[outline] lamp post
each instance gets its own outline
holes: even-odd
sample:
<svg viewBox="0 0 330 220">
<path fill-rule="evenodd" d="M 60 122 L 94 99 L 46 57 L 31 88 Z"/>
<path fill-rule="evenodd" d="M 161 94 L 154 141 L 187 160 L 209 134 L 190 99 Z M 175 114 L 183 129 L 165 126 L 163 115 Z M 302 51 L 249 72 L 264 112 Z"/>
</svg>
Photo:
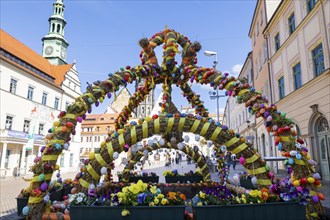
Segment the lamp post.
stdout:
<svg viewBox="0 0 330 220">
<path fill-rule="evenodd" d="M 210 98 L 210 99 L 214 100 L 212 99 L 217 99 L 217 124 L 220 124 L 219 115 L 219 98 L 221 97 L 225 97 L 225 95 L 219 95 L 219 90 L 217 85 L 216 91 L 211 91 L 209 92 Z M 213 67 L 216 71 L 218 62 L 217 57 L 217 52 L 211 51 L 204 51 L 204 55 L 211 57 L 211 56 L 215 56 L 215 60 L 213 62 Z"/>
</svg>

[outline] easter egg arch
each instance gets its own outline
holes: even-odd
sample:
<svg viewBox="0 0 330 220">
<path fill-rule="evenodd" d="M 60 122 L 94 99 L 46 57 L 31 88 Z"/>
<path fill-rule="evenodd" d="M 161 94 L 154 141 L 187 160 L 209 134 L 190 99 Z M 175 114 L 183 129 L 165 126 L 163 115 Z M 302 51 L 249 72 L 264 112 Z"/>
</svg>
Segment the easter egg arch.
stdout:
<svg viewBox="0 0 330 220">
<path fill-rule="evenodd" d="M 268 104 L 268 100 L 247 83 L 245 79 L 237 79 L 214 69 L 196 66 L 197 61 L 196 54 L 201 48 L 199 43 L 191 43 L 189 39 L 175 31 L 165 28 L 165 30 L 158 33 L 149 39 L 143 38 L 138 42 L 142 48 L 141 57 L 142 65 L 138 65 L 132 68 L 128 66 L 113 74 L 109 74 L 108 80 L 98 81 L 88 86 L 84 94 L 76 98 L 74 103 L 70 104 L 65 111 L 60 112 L 58 121 L 56 121 L 46 137 L 46 144 L 42 151 L 42 156 L 35 159 L 35 163 L 32 168 L 34 174 L 29 189 L 31 193 L 29 200 L 29 217 L 38 218 L 44 211 L 44 200 L 53 172 L 60 167 L 55 163 L 62 151 L 68 149 L 70 141 L 70 135 L 75 133 L 76 122 L 81 122 L 92 109 L 92 105 L 98 106 L 105 98 L 118 91 L 120 87 L 141 79 L 145 81 L 143 86 L 138 89 L 129 100 L 128 105 L 123 108 L 115 122 L 116 132 L 100 145 L 100 154 L 96 154 L 85 167 L 85 171 L 77 175 L 78 182 L 77 191 L 86 191 L 91 183 L 97 184 L 100 178 L 101 168 L 107 165 L 113 161 L 114 152 L 120 152 L 141 140 L 150 137 L 155 134 L 173 134 L 183 132 L 188 132 L 201 135 L 207 140 L 211 140 L 217 146 L 225 145 L 228 151 L 244 157 L 244 165 L 250 173 L 256 175 L 258 185 L 271 185 L 266 164 L 255 151 L 252 146 L 232 130 L 208 117 L 208 113 L 198 95 L 193 92 L 188 82 L 204 84 L 208 84 L 215 89 L 226 90 L 226 94 L 237 98 L 237 103 L 244 103 L 250 113 L 264 119 L 267 130 L 274 133 L 275 142 L 282 154 L 290 159 L 290 165 L 294 174 L 293 178 L 298 181 L 306 179 L 311 180 L 314 171 L 313 166 L 309 161 L 310 157 L 302 140 L 296 138 L 296 132 L 292 129 L 293 125 L 292 121 L 286 117 L 285 113 L 278 111 L 275 105 Z M 160 114 L 140 120 L 140 125 L 126 124 L 131 116 L 132 111 L 143 101 L 156 84 L 162 84 L 163 97 Z M 183 92 L 188 101 L 195 109 L 196 115 L 180 114 L 171 100 L 171 85 L 177 85 Z M 159 66 L 153 48 L 164 43 L 163 63 Z M 182 62 L 180 66 L 176 66 L 175 55 L 179 53 L 178 44 L 182 47 Z M 313 190 L 319 181 L 308 181 L 305 186 Z M 290 154 L 294 150 L 294 156 Z"/>
<path fill-rule="evenodd" d="M 206 163 L 205 158 L 198 152 L 186 145 L 181 147 L 177 146 L 180 144 L 172 144 L 169 142 L 165 143 L 162 145 L 158 142 L 156 143 L 151 144 L 153 145 L 147 145 L 146 148 L 137 151 L 131 158 L 127 164 L 124 168 L 122 175 L 122 181 L 124 182 L 128 182 L 130 173 L 134 168 L 134 166 L 144 155 L 145 150 L 147 150 L 147 152 L 151 152 L 161 148 L 172 149 L 178 150 L 184 153 L 192 159 L 197 165 L 200 169 L 202 174 L 203 180 L 203 181 L 207 182 L 210 181 L 210 175 L 209 168 Z"/>
</svg>

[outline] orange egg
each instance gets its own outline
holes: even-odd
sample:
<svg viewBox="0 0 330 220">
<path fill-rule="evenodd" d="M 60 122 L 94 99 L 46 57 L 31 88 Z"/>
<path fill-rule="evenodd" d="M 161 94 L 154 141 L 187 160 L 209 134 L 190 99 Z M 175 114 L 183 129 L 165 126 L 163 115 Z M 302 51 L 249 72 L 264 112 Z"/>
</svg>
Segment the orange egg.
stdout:
<svg viewBox="0 0 330 220">
<path fill-rule="evenodd" d="M 321 193 L 317 193 L 317 197 L 318 196 L 320 200 L 325 200 L 325 196 Z"/>
</svg>

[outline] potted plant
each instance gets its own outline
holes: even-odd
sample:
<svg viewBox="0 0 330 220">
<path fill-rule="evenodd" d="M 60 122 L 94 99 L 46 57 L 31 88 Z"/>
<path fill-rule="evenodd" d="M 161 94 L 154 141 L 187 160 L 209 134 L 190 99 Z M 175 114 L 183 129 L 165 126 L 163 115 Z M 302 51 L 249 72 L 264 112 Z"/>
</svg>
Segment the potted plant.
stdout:
<svg viewBox="0 0 330 220">
<path fill-rule="evenodd" d="M 71 192 L 71 191 L 73 187 L 73 183 L 72 179 L 68 178 L 69 179 L 65 179 L 63 182 L 62 195 L 62 199 L 65 195 L 66 196 L 72 193 Z"/>
<path fill-rule="evenodd" d="M 146 183 L 158 183 L 159 181 L 159 176 L 157 176 L 157 174 L 153 172 L 144 172 L 140 174 L 135 172 L 131 174 L 130 174 L 129 178 L 129 182 L 132 182 L 137 183 L 139 179 Z"/>
<path fill-rule="evenodd" d="M 24 207 L 28 205 L 28 201 L 30 194 L 30 192 L 28 190 L 24 189 L 23 188 L 16 199 L 17 201 L 17 210 L 18 216 L 22 216 L 22 211 Z"/>
<path fill-rule="evenodd" d="M 176 219 L 181 220 L 184 218 L 185 208 L 185 202 L 186 198 L 185 195 L 179 192 L 170 192 L 166 195 L 162 194 L 160 190 L 155 186 L 149 186 L 140 180 L 139 181 L 123 188 L 122 191 L 108 195 L 96 196 L 93 198 L 82 193 L 72 194 L 69 196 L 70 208 L 70 216 L 72 220 L 79 219 L 79 220 L 90 219 L 107 219 L 110 215 L 112 220 L 120 220 L 124 219 L 129 220 L 134 220 L 157 219 L 161 220 Z"/>
<path fill-rule="evenodd" d="M 62 201 L 62 190 L 63 186 L 61 182 L 56 180 L 53 180 L 49 185 L 50 200 L 53 202 L 54 201 Z"/>
<path fill-rule="evenodd" d="M 166 183 L 178 183 L 176 182 L 185 183 L 189 182 L 192 183 L 198 183 L 203 180 L 203 178 L 200 170 L 198 169 L 195 170 L 197 171 L 193 172 L 192 170 L 187 173 L 183 174 L 179 174 L 177 170 L 171 170 L 173 171 L 166 170 L 163 174 L 164 177 L 165 175 L 165 179 Z"/>
<path fill-rule="evenodd" d="M 238 195 L 234 195 L 224 186 L 219 185 L 219 187 L 212 189 L 206 189 L 198 193 L 192 200 L 193 205 L 192 206 L 195 220 L 203 219 L 214 220 L 219 218 L 220 215 L 224 219 L 228 218 L 233 219 L 241 219 L 247 216 L 251 219 L 265 219 L 269 220 L 288 219 L 305 219 L 306 210 L 304 205 L 299 204 L 299 197 L 304 200 L 302 194 L 293 196 L 272 193 L 268 188 L 263 188 L 260 190 L 251 190 L 239 196 Z"/>
<path fill-rule="evenodd" d="M 252 176 L 246 172 L 244 172 L 244 173 L 240 175 L 239 182 L 240 180 L 240 186 L 245 188 L 246 189 L 256 189 L 255 185 L 251 182 Z"/>
</svg>

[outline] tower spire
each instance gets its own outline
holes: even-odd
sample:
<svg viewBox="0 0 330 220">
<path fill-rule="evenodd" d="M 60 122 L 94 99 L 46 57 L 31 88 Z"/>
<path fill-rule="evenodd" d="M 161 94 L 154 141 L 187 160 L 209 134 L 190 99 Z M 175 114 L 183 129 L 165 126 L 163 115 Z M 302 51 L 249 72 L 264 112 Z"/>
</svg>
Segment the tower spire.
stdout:
<svg viewBox="0 0 330 220">
<path fill-rule="evenodd" d="M 42 56 L 49 60 L 50 63 L 57 65 L 66 64 L 66 52 L 68 45 L 69 45 L 64 36 L 64 31 L 66 23 L 64 16 L 64 11 L 65 7 L 63 1 L 64 0 L 56 0 L 53 5 L 53 13 L 48 20 L 49 22 L 49 31 L 46 36 L 42 38 L 43 46 Z"/>
</svg>

